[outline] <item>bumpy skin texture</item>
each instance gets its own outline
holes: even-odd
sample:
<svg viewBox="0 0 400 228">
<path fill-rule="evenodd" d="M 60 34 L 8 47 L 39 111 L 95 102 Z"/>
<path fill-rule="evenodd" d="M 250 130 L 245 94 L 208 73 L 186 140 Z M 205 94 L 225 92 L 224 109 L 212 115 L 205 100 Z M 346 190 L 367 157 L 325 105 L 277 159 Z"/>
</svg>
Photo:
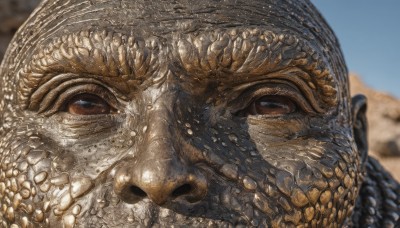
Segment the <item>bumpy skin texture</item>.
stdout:
<svg viewBox="0 0 400 228">
<path fill-rule="evenodd" d="M 159 1 L 45 0 L 18 32 L 11 44 L 1 66 L 0 117 L 0 147 L 1 159 L 0 182 L 0 218 L 2 226 L 41 227 L 95 227 L 176 226 L 223 227 L 237 226 L 302 227 L 354 226 L 393 227 L 399 224 L 399 186 L 377 162 L 367 156 L 365 116 L 366 102 L 363 96 L 349 97 L 347 71 L 335 36 L 309 1 L 260 1 Z"/>
</svg>

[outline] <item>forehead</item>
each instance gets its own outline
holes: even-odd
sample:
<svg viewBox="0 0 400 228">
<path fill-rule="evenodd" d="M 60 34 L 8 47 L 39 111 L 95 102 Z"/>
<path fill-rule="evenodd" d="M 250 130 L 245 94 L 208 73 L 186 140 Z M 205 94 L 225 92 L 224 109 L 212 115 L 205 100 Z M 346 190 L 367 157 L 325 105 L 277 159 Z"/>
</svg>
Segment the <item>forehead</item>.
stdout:
<svg viewBox="0 0 400 228">
<path fill-rule="evenodd" d="M 92 28 L 99 28 L 105 30 L 111 29 L 115 32 L 128 33 L 145 38 L 153 36 L 160 37 L 167 37 L 173 34 L 199 33 L 203 31 L 212 31 L 216 29 L 261 27 L 265 30 L 277 31 L 281 33 L 292 34 L 313 43 L 328 55 L 333 52 L 340 54 L 336 38 L 314 7 L 307 1 L 297 1 L 283 0 L 279 1 L 269 0 L 255 0 L 251 1 L 239 0 L 213 0 L 195 1 L 191 0 L 169 1 L 122 0 L 116 1 L 93 0 L 45 0 L 27 23 L 21 35 L 32 34 L 23 40 L 24 44 L 19 49 L 22 56 L 27 56 L 25 52 L 32 53 L 32 49 L 40 44 L 44 43 L 51 38 L 74 32 Z"/>
<path fill-rule="evenodd" d="M 91 27 L 111 28 L 116 32 L 124 32 L 129 31 L 146 37 L 151 36 L 167 36 L 175 32 L 180 33 L 188 33 L 225 28 L 236 28 L 254 26 L 259 26 L 274 30 L 280 30 L 292 33 L 314 42 L 326 52 L 341 55 L 336 38 L 318 12 L 309 1 L 271 0 L 255 0 L 251 1 L 241 0 L 211 0 L 197 1 L 191 0 L 169 1 L 119 0 L 120 1 L 90 0 L 44 0 L 25 25 L 18 40 L 25 43 L 19 45 L 18 52 L 25 56 L 25 52 L 49 38 L 72 32 L 81 29 L 87 29 Z"/>
<path fill-rule="evenodd" d="M 186 33 L 225 28 L 256 26 L 268 27 L 272 29 L 279 29 L 289 31 L 310 40 L 322 36 L 323 40 L 318 41 L 323 45 L 336 42 L 333 34 L 313 6 L 307 1 L 300 0 L 293 2 L 289 0 L 254 0 L 250 1 L 240 0 L 207 0 L 199 1 L 189 0 L 167 1 L 121 0 L 117 1 L 93 0 L 47 0 L 41 5 L 41 9 L 34 16 L 35 23 L 30 25 L 36 28 L 33 33 L 38 38 L 51 36 L 76 29 L 91 27 L 112 27 L 116 32 L 120 31 L 133 30 L 135 34 L 163 36 L 176 32 Z M 36 34 L 40 30 L 41 34 Z"/>
</svg>

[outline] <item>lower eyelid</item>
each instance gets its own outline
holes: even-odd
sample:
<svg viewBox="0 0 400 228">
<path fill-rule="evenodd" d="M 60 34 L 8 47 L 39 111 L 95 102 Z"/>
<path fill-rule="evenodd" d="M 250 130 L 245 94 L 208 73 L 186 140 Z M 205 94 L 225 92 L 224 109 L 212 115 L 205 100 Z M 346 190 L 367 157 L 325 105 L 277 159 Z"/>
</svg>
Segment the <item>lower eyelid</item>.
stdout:
<svg viewBox="0 0 400 228">
<path fill-rule="evenodd" d="M 75 115 L 65 112 L 55 115 L 51 116 L 48 118 L 55 120 L 57 123 L 68 131 L 72 132 L 79 131 L 83 129 L 107 129 L 115 127 L 125 122 L 126 116 L 123 114 L 116 114 L 94 115 Z"/>
<path fill-rule="evenodd" d="M 77 115 L 73 115 L 66 113 L 60 113 L 59 115 L 55 115 L 50 117 L 49 119 L 52 120 L 52 126 L 57 123 L 58 127 L 56 128 L 52 127 L 48 128 L 52 135 L 58 136 L 60 139 L 63 138 L 77 140 L 83 140 L 88 139 L 99 134 L 108 134 L 124 120 L 123 116 L 116 117 L 112 115 L 93 115 L 87 116 Z"/>
</svg>

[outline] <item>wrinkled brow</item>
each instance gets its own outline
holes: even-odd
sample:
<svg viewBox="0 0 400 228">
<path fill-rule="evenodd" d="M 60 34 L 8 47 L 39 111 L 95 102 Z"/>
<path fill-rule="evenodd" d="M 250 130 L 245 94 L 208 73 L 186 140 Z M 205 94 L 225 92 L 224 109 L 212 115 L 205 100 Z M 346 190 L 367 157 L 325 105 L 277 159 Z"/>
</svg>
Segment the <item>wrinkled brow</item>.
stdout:
<svg viewBox="0 0 400 228">
<path fill-rule="evenodd" d="M 254 29 L 234 29 L 222 31 L 204 32 L 199 35 L 187 34 L 189 35 L 180 35 L 179 38 L 175 38 L 174 49 L 177 53 L 175 58 L 179 59 L 181 64 L 191 77 L 199 75 L 199 77 L 205 74 L 216 75 L 220 72 L 230 76 L 234 75 L 236 80 L 245 80 L 250 77 L 261 76 L 267 78 L 272 74 L 279 77 L 279 72 L 296 72 L 290 76 L 296 81 L 310 88 L 318 99 L 322 100 L 325 106 L 334 106 L 338 103 L 337 94 L 337 90 L 338 82 L 332 74 L 331 68 L 328 62 L 322 53 L 309 42 L 295 35 L 287 34 L 281 34 L 265 29 L 256 28 Z M 232 81 L 232 76 L 227 79 Z"/>
<path fill-rule="evenodd" d="M 289 67 L 298 67 L 306 73 L 292 75 L 303 82 L 328 106 L 337 105 L 337 83 L 331 73 L 329 65 L 322 55 L 314 49 L 310 43 L 293 35 L 284 35 L 258 29 L 247 29 L 243 31 L 234 29 L 223 31 L 203 32 L 198 35 L 189 34 L 185 35 L 174 35 L 170 46 L 173 53 L 168 53 L 167 45 L 156 38 L 145 39 L 108 31 L 85 31 L 69 34 L 52 40 L 44 47 L 40 47 L 29 63 L 18 72 L 21 103 L 26 107 L 30 96 L 38 86 L 51 79 L 46 74 L 69 73 L 97 75 L 107 77 L 122 77 L 126 79 L 144 80 L 155 75 L 166 74 L 165 66 L 176 62 L 190 75 L 194 77 L 208 77 L 219 72 L 223 72 L 238 76 L 265 75 L 276 72 Z"/>
<path fill-rule="evenodd" d="M 161 55 L 163 55 L 161 46 L 156 39 L 143 39 L 132 36 L 125 35 L 108 31 L 84 31 L 77 33 L 68 34 L 58 38 L 54 38 L 47 44 L 36 48 L 37 52 L 33 56 L 28 64 L 18 72 L 20 97 L 22 104 L 26 107 L 28 101 L 30 96 L 38 86 L 51 79 L 48 75 L 54 75 L 64 73 L 83 74 L 94 75 L 112 78 L 122 77 L 126 80 L 141 80 L 150 75 L 159 74 Z"/>
</svg>

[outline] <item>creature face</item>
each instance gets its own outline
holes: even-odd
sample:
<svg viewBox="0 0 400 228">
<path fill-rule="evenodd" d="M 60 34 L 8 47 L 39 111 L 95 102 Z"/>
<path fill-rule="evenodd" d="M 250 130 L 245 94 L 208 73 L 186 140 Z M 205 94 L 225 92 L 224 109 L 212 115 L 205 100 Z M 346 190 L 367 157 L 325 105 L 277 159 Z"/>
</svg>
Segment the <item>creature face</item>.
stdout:
<svg viewBox="0 0 400 228">
<path fill-rule="evenodd" d="M 189 2 L 68 1 L 45 1 L 19 32 L 3 63 L 0 107 L 3 111 L 0 143 L 1 163 L 0 178 L 1 220 L 4 225 L 86 227 L 122 227 L 162 225 L 225 226 L 314 226 L 343 225 L 351 214 L 362 179 L 363 166 L 353 127 L 347 87 L 346 71 L 335 37 L 309 2 L 282 1 L 279 5 L 273 1 L 202 2 L 197 5 Z"/>
</svg>

